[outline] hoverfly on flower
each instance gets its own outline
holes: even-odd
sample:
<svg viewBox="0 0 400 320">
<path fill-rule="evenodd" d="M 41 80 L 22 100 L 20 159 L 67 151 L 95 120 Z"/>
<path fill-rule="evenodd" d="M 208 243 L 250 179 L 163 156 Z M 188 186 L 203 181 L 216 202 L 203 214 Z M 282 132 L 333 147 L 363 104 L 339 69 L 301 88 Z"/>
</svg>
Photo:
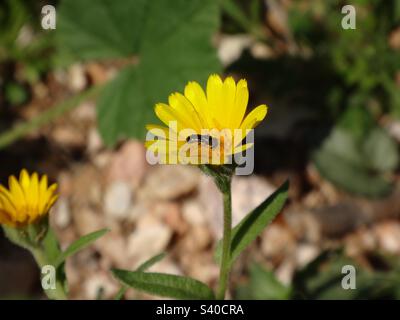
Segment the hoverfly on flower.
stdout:
<svg viewBox="0 0 400 320">
<path fill-rule="evenodd" d="M 173 164 L 179 163 L 186 164 L 205 164 L 218 165 L 233 164 L 247 150 L 253 146 L 253 141 L 249 141 L 253 136 L 252 131 L 265 117 L 267 113 L 267 105 L 259 105 L 245 117 L 249 94 L 246 80 L 243 79 L 236 83 L 232 77 L 227 77 L 224 81 L 217 75 L 212 75 L 208 78 L 206 93 L 197 82 L 190 82 L 185 86 L 184 94 L 174 93 L 169 96 L 169 104 L 158 103 L 155 107 L 155 112 L 158 117 L 167 127 L 159 125 L 147 125 L 148 132 L 146 143 L 147 150 L 157 156 L 160 163 Z"/>
</svg>

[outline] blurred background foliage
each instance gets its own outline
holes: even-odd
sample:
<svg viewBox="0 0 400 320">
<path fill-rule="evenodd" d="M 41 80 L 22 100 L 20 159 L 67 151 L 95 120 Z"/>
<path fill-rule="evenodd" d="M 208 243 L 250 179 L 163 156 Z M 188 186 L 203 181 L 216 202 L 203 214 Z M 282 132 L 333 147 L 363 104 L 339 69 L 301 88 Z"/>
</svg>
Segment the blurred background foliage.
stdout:
<svg viewBox="0 0 400 320">
<path fill-rule="evenodd" d="M 187 81 L 196 80 L 203 84 L 209 74 L 222 72 L 249 79 L 253 105 L 260 101 L 270 103 L 271 117 L 257 135 L 258 142 L 257 171 L 263 173 L 284 169 L 304 169 L 311 161 L 323 177 L 345 192 L 369 198 L 384 197 L 392 192 L 399 164 L 398 135 L 394 129 L 400 118 L 400 3 L 396 0 L 350 0 L 356 8 L 356 30 L 343 30 L 341 7 L 349 2 L 334 0 L 295 1 L 262 0 L 193 0 L 153 1 L 70 0 L 50 1 L 57 9 L 57 30 L 43 30 L 40 26 L 41 9 L 48 1 L 22 0 L 5 0 L 0 3 L 0 127 L 0 147 L 4 149 L 41 125 L 61 115 L 62 111 L 35 115 L 42 120 L 29 119 L 21 124 L 19 107 L 30 101 L 34 84 L 44 80 L 53 71 L 65 68 L 75 63 L 97 61 L 116 64 L 119 70 L 107 83 L 91 84 L 100 87 L 97 102 L 97 120 L 102 139 L 110 149 L 126 138 L 144 139 L 146 124 L 155 121 L 153 103 L 165 101 L 169 93 L 182 90 Z M 256 263 L 249 266 L 249 281 L 236 289 L 236 297 L 257 299 L 322 298 L 400 298 L 398 286 L 400 265 L 396 259 L 380 256 L 379 260 L 386 269 L 375 273 L 361 268 L 359 289 L 355 292 L 339 290 L 341 275 L 337 268 L 347 261 L 341 252 L 323 254 L 296 274 L 292 285 L 286 287 L 272 273 Z M 216 45 L 222 41 L 222 35 L 235 36 L 245 35 L 241 49 L 235 58 L 223 59 Z M 57 102 L 50 109 L 63 111 Z M 72 95 L 63 96 L 65 100 L 71 99 Z M 85 91 L 74 94 L 84 95 Z"/>
</svg>

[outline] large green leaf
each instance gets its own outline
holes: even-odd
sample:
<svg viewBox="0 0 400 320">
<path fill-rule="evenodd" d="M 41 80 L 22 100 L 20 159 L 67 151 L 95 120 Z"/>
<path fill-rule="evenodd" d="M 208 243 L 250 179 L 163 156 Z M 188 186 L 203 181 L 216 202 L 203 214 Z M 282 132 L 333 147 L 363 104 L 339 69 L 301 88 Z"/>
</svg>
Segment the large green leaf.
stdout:
<svg viewBox="0 0 400 320">
<path fill-rule="evenodd" d="M 112 271 L 114 276 L 124 284 L 131 287 L 154 295 L 174 298 L 179 299 L 195 299 L 210 300 L 215 298 L 211 289 L 203 283 L 194 279 L 181 276 L 158 273 L 133 272 L 124 270 L 115 269 Z"/>
<path fill-rule="evenodd" d="M 73 51 L 80 59 L 107 58 L 137 55 L 139 63 L 135 66 L 131 66 L 119 74 L 105 89 L 98 102 L 98 120 L 101 133 L 106 144 L 111 145 L 125 137 L 134 137 L 143 138 L 145 134 L 145 124 L 156 121 L 153 110 L 153 105 L 158 102 L 165 102 L 170 92 L 183 90 L 184 84 L 191 79 L 204 82 L 209 74 L 221 70 L 215 51 L 211 44 L 211 37 L 218 27 L 218 2 L 213 0 L 177 0 L 173 1 L 159 0 L 146 1 L 142 0 L 128 1 L 64 0 L 60 8 L 60 21 L 57 31 L 59 35 L 59 47 L 65 51 Z"/>
<path fill-rule="evenodd" d="M 288 196 L 289 182 L 287 181 L 281 186 L 270 196 L 255 209 L 246 216 L 232 231 L 232 235 L 230 259 L 231 264 L 247 246 L 257 238 L 257 237 L 282 209 Z M 217 246 L 215 253 L 216 260 L 220 263 L 222 250 L 222 244 L 220 240 Z"/>
<path fill-rule="evenodd" d="M 149 1 L 143 0 L 125 1 L 103 0 L 63 0 L 58 8 L 57 43 L 60 50 L 72 53 L 75 57 L 87 60 L 90 59 L 99 59 L 121 57 L 125 57 L 138 52 L 142 31 L 144 27 L 143 23 L 146 16 L 146 9 L 149 5 Z"/>
</svg>

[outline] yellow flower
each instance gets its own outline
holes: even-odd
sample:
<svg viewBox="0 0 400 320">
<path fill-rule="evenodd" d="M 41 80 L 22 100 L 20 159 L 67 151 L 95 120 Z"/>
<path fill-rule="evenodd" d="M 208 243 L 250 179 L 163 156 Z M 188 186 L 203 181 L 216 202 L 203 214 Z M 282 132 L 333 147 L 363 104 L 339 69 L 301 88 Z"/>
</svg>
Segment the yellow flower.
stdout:
<svg viewBox="0 0 400 320">
<path fill-rule="evenodd" d="M 57 188 L 57 184 L 53 184 L 48 188 L 48 180 L 46 175 L 42 176 L 40 180 L 36 172 L 29 176 L 28 172 L 24 169 L 20 173 L 19 182 L 14 176 L 10 176 L 9 181 L 9 190 L 2 185 L 0 185 L 0 224 L 3 224 L 14 227 L 20 227 L 35 223 L 47 214 L 59 196 L 55 192 Z"/>
<path fill-rule="evenodd" d="M 226 164 L 229 156 L 242 152 L 250 147 L 252 143 L 243 144 L 244 139 L 252 129 L 256 127 L 265 117 L 267 113 L 267 105 L 259 105 L 245 117 L 249 95 L 246 80 L 242 79 L 236 84 L 232 77 L 227 77 L 224 81 L 217 75 L 212 75 L 208 78 L 206 93 L 197 82 L 190 82 L 185 86 L 184 94 L 174 93 L 169 96 L 169 104 L 158 103 L 155 107 L 156 116 L 168 127 L 157 125 L 147 125 L 146 127 L 152 137 L 156 136 L 157 140 L 146 141 L 146 147 L 155 154 L 164 156 L 164 161 L 159 160 L 164 163 L 182 163 L 182 157 L 173 160 L 175 154 L 184 155 L 190 159 L 187 163 L 198 164 L 199 159 L 206 159 L 210 164 L 219 165 Z M 203 149 L 197 154 L 190 153 L 194 148 L 199 146 Z"/>
</svg>

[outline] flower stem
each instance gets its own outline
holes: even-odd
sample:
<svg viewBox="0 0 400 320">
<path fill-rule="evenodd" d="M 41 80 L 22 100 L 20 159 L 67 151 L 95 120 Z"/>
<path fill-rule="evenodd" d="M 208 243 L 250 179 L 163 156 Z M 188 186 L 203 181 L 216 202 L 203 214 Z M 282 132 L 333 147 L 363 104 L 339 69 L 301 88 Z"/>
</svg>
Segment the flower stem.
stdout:
<svg viewBox="0 0 400 320">
<path fill-rule="evenodd" d="M 55 289 L 44 289 L 44 291 L 49 299 L 56 300 L 66 300 L 67 296 L 64 290 L 64 286 L 62 282 L 57 278 L 56 277 Z M 49 260 L 45 251 L 42 247 L 35 247 L 37 248 L 31 250 L 32 253 L 39 267 L 41 268 L 46 265 L 50 265 Z"/>
<path fill-rule="evenodd" d="M 71 110 L 87 99 L 91 98 L 100 92 L 101 86 L 95 86 L 57 105 L 29 120 L 20 124 L 18 124 L 13 127 L 5 132 L 0 134 L 0 149 L 2 149 L 13 143 L 17 140 L 25 135 L 50 122 L 59 117 L 65 113 Z"/>
<path fill-rule="evenodd" d="M 232 218 L 231 191 L 230 178 L 227 182 L 227 187 L 223 193 L 224 217 L 223 237 L 222 242 L 222 257 L 220 271 L 220 279 L 217 295 L 217 300 L 224 300 L 229 276 L 230 268 L 230 256 L 231 238 Z"/>
</svg>

